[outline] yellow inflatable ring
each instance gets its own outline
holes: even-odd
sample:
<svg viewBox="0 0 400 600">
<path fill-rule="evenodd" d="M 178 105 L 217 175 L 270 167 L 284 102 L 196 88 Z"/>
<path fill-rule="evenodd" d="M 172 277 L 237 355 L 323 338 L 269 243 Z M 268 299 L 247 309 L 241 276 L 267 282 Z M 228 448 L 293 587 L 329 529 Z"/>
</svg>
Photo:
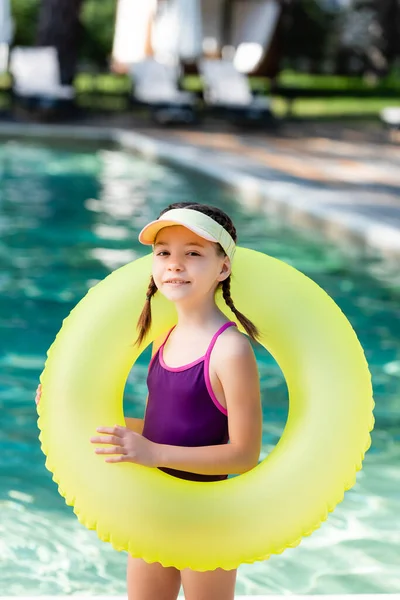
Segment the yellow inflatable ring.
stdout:
<svg viewBox="0 0 400 600">
<path fill-rule="evenodd" d="M 151 268 L 151 255 L 139 259 L 117 270 L 89 291 L 67 318 L 49 351 L 41 381 L 43 385 L 38 421 L 43 452 L 47 455 L 46 467 L 53 473 L 60 492 L 85 526 L 96 530 L 99 538 L 136 557 L 181 569 L 189 567 L 198 571 L 235 568 L 242 563 L 268 559 L 270 555 L 295 546 L 320 525 L 343 498 L 344 491 L 352 487 L 370 441 L 369 433 L 373 426 L 371 381 L 363 351 L 351 326 L 333 300 L 310 279 L 283 262 L 252 250 L 239 248 L 235 257 L 232 281 L 232 296 L 237 307 L 257 325 L 262 333 L 262 343 L 278 362 L 285 376 L 289 392 L 289 414 L 282 437 L 270 455 L 250 472 L 228 480 L 208 483 L 180 480 L 158 470 L 128 463 L 111 464 L 95 453 L 90 440 L 99 425 L 124 425 L 123 392 L 128 374 L 142 348 L 134 347 L 137 320 L 143 305 Z M 158 293 L 153 301 L 153 326 L 146 345 L 175 324 L 174 307 Z M 220 297 L 217 302 L 231 320 L 235 318 Z"/>
</svg>

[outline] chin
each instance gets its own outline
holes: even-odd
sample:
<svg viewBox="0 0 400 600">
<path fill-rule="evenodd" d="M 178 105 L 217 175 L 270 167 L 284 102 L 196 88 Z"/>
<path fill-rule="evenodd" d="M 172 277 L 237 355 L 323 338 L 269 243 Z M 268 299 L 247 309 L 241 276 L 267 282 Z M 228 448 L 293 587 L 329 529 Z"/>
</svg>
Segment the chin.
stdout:
<svg viewBox="0 0 400 600">
<path fill-rule="evenodd" d="M 167 286 L 163 286 L 160 290 L 163 296 L 169 300 L 174 302 L 185 299 L 189 298 L 192 294 L 188 289 L 180 288 L 174 289 Z"/>
</svg>

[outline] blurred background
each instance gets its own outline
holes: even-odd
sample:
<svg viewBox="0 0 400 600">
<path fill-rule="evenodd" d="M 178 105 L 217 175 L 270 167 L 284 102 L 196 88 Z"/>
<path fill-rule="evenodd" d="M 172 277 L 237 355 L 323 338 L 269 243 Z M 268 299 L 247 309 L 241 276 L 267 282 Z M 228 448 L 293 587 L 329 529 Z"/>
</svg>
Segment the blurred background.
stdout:
<svg viewBox="0 0 400 600">
<path fill-rule="evenodd" d="M 22 100 L 39 91 L 37 77 L 42 79 L 42 91 L 60 84 L 73 87 L 78 107 L 87 111 L 129 111 L 132 107 L 132 89 L 141 87 L 144 76 L 137 67 L 147 59 L 147 71 L 151 68 L 149 59 L 173 68 L 172 78 L 179 88 L 197 94 L 202 111 L 217 103 L 218 93 L 204 74 L 203 60 L 219 59 L 233 64 L 235 69 L 249 78 L 249 86 L 253 95 L 270 96 L 273 115 L 316 116 L 339 115 L 376 116 L 388 105 L 399 106 L 399 34 L 400 10 L 398 0 L 151 0 L 144 2 L 127 0 L 30 0 L 0 0 L 1 80 L 1 106 L 10 108 L 10 90 L 14 89 L 14 100 Z M 51 74 L 51 60 L 43 54 L 34 53 L 32 47 L 54 47 L 57 52 L 59 71 Z M 158 92 L 139 91 L 137 102 L 166 96 L 159 84 Z M 26 50 L 24 56 L 25 68 L 20 67 L 21 47 Z M 13 47 L 18 49 L 13 59 Z"/>
<path fill-rule="evenodd" d="M 376 407 L 372 444 L 356 483 L 324 525 L 299 546 L 269 560 L 239 567 L 237 594 L 400 594 L 398 563 L 400 552 L 400 153 L 400 0 L 0 0 L 0 596 L 125 595 L 126 558 L 79 524 L 71 508 L 66 506 L 45 466 L 38 437 L 35 391 L 48 349 L 67 315 L 88 290 L 113 270 L 147 253 L 136 239 L 141 228 L 171 202 L 193 201 L 217 205 L 232 216 L 241 244 L 284 260 L 314 279 L 338 303 L 356 331 L 370 364 Z M 288 398 L 284 377 L 272 356 L 257 346 L 264 418 L 262 457 L 267 456 L 280 439 L 287 418 Z M 147 349 L 132 369 L 123 395 L 126 416 L 143 417 L 149 353 Z"/>
</svg>

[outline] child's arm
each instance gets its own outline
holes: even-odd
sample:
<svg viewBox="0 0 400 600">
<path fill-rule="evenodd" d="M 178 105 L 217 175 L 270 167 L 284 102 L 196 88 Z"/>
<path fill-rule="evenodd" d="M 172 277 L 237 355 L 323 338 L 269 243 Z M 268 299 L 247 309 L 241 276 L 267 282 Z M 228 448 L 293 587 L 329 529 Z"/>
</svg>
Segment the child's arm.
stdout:
<svg viewBox="0 0 400 600">
<path fill-rule="evenodd" d="M 245 337 L 241 335 L 231 336 L 226 335 L 218 339 L 213 352 L 213 367 L 222 385 L 227 405 L 230 444 L 199 447 L 185 447 L 157 444 L 123 427 L 101 427 L 96 430 L 107 435 L 90 438 L 92 443 L 115 444 L 114 446 L 96 448 L 96 453 L 110 455 L 106 462 L 114 463 L 121 462 L 131 462 L 150 467 L 166 467 L 189 472 L 212 475 L 233 474 L 244 473 L 257 465 L 261 447 L 262 429 L 262 416 L 258 370 L 253 350 Z"/>
<path fill-rule="evenodd" d="M 125 421 L 126 427 L 133 431 L 137 433 L 142 434 L 144 426 L 144 419 L 134 418 L 125 417 Z M 147 401 L 146 399 L 146 403 L 147 405 Z"/>
<path fill-rule="evenodd" d="M 215 347 L 213 361 L 217 375 L 222 385 L 227 404 L 230 444 L 200 447 L 183 447 L 157 444 L 156 448 L 157 458 L 157 466 L 171 468 L 196 473 L 209 475 L 236 474 L 244 473 L 257 465 L 261 448 L 262 430 L 262 415 L 258 369 L 253 351 L 246 338 L 236 335 L 234 341 L 230 335 L 219 339 Z"/>
</svg>

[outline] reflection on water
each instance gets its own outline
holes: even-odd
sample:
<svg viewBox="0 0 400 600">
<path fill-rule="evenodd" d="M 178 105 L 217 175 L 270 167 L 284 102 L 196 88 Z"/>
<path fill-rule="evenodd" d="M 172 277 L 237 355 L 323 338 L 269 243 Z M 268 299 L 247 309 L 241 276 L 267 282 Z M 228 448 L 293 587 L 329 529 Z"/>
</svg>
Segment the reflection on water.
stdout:
<svg viewBox="0 0 400 600">
<path fill-rule="evenodd" d="M 361 264 L 342 255 L 339 250 L 308 234 L 306 238 L 240 206 L 232 192 L 200 176 L 145 161 L 115 149 L 67 150 L 10 142 L 0 147 L 0 445 L 0 501 L 1 507 L 0 534 L 0 595 L 101 594 L 125 594 L 125 556 L 98 540 L 96 534 L 83 528 L 58 494 L 38 445 L 34 393 L 47 351 L 64 318 L 89 288 L 117 267 L 147 252 L 137 241 L 137 232 L 169 202 L 191 200 L 214 203 L 231 214 L 239 230 L 239 243 L 283 259 L 312 277 L 333 297 L 350 320 L 363 345 L 373 376 L 376 404 L 376 424 L 372 445 L 356 484 L 326 523 L 300 546 L 264 562 L 240 566 L 236 593 L 262 594 L 391 593 L 400 592 L 400 581 L 397 567 L 400 544 L 400 303 L 388 271 L 378 263 Z M 258 352 L 264 415 L 263 457 L 279 441 L 287 414 L 286 386 L 276 363 L 263 351 Z M 142 357 L 129 375 L 124 406 L 129 416 L 143 416 L 147 355 Z M 378 275 L 389 287 L 379 286 L 372 275 Z"/>
</svg>

